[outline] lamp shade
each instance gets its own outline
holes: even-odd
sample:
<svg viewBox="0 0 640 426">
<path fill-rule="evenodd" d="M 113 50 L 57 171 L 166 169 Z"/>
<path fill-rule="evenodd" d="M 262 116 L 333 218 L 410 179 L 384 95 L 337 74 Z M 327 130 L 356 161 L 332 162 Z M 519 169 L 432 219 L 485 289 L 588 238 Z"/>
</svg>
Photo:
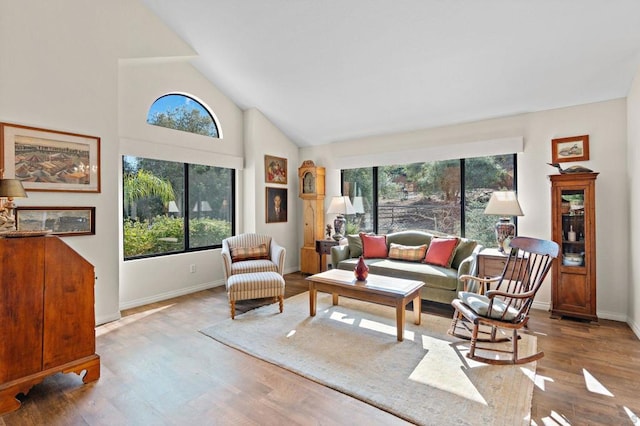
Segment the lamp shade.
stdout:
<svg viewBox="0 0 640 426">
<path fill-rule="evenodd" d="M 363 202 L 363 197 L 359 196 L 355 196 L 353 201 L 353 205 L 356 214 L 361 214 L 365 212 Z"/>
<path fill-rule="evenodd" d="M 208 201 L 201 201 L 200 204 L 200 210 L 201 212 L 205 212 L 212 211 L 212 209 Z M 198 211 L 198 203 L 196 203 L 193 209 L 194 213 Z"/>
<path fill-rule="evenodd" d="M 178 213 L 179 211 L 178 207 L 175 201 L 174 202 L 173 200 L 169 202 L 168 207 L 168 212 L 173 213 Z"/>
<path fill-rule="evenodd" d="M 20 180 L 16 179 L 0 179 L 0 197 L 23 198 L 27 198 L 27 195 L 22 184 Z"/>
<path fill-rule="evenodd" d="M 515 191 L 494 191 L 485 209 L 484 214 L 491 215 L 497 215 L 505 217 L 516 216 L 524 216 L 524 215 L 517 199 Z"/>
<path fill-rule="evenodd" d="M 333 214 L 343 215 L 346 214 L 355 214 L 356 211 L 350 200 L 348 196 L 334 196 L 331 201 L 330 205 L 326 213 Z"/>
</svg>

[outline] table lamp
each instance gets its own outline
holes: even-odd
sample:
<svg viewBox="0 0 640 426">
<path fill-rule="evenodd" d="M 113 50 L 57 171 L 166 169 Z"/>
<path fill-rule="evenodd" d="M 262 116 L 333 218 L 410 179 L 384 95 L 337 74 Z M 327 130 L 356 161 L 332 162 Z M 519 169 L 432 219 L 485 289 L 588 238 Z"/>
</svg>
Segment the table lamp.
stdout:
<svg viewBox="0 0 640 426">
<path fill-rule="evenodd" d="M 13 211 L 15 208 L 13 201 L 14 198 L 26 198 L 27 195 L 20 180 L 16 179 L 8 179 L 0 178 L 0 231 L 16 231 L 15 219 L 13 215 Z"/>
<path fill-rule="evenodd" d="M 505 252 L 505 248 L 508 249 L 510 240 L 515 236 L 515 224 L 511 221 L 511 217 L 524 215 L 517 199 L 515 191 L 494 191 L 485 209 L 484 214 L 491 215 L 497 215 L 501 216 L 495 227 L 495 232 L 499 252 Z"/>
<path fill-rule="evenodd" d="M 346 214 L 355 214 L 356 211 L 348 196 L 334 196 L 327 211 L 328 214 L 338 214 L 334 221 L 334 232 L 333 239 L 337 241 L 343 238 L 346 226 L 346 220 L 344 216 Z"/>
</svg>

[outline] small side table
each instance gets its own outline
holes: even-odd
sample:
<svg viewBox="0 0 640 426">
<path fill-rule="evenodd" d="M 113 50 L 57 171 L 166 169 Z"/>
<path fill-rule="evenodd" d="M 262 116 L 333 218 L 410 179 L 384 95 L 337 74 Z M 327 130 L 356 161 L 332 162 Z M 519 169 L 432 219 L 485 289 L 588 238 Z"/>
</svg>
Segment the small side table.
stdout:
<svg viewBox="0 0 640 426">
<path fill-rule="evenodd" d="M 323 270 L 322 266 L 324 257 L 323 256 L 331 253 L 331 247 L 339 245 L 339 241 L 331 239 L 325 239 L 323 240 L 316 240 L 316 251 L 319 255 L 319 272 L 322 272 Z"/>
<path fill-rule="evenodd" d="M 501 252 L 496 248 L 485 248 L 477 254 L 478 277 L 485 278 L 500 276 L 503 274 L 509 255 L 507 253 Z M 517 269 L 520 265 L 520 262 L 523 262 L 525 258 L 521 257 L 518 257 L 518 262 L 514 264 Z M 483 292 L 490 289 L 488 287 L 485 289 L 481 289 L 482 294 Z"/>
</svg>

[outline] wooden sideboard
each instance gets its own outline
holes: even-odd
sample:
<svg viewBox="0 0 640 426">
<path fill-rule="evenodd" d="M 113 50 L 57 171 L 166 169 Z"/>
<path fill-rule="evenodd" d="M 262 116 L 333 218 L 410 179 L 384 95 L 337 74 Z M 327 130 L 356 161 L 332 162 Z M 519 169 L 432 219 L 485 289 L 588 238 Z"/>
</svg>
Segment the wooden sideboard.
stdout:
<svg viewBox="0 0 640 426">
<path fill-rule="evenodd" d="M 27 394 L 31 388 L 48 376 L 54 374 L 87 371 L 82 380 L 86 383 L 97 380 L 100 375 L 100 358 L 95 352 L 94 267 L 55 235 L 19 238 L 0 238 L 0 342 L 0 414 L 19 409 L 20 403 L 15 396 L 20 393 Z"/>
</svg>

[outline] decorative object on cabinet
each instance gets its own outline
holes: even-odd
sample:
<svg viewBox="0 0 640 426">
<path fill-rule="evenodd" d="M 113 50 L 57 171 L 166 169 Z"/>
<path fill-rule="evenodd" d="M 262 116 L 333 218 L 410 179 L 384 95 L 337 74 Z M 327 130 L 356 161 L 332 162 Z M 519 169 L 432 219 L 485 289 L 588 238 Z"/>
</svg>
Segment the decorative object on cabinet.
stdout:
<svg viewBox="0 0 640 426">
<path fill-rule="evenodd" d="M 37 191 L 100 192 L 100 137 L 37 128 L 5 123 L 0 123 L 0 153 L 2 157 L 0 167 L 4 167 L 5 173 L 10 177 L 21 180 L 26 190 Z"/>
<path fill-rule="evenodd" d="M 31 207 L 20 207 L 16 209 L 16 223 L 18 231 L 50 231 L 55 235 L 64 236 L 95 235 L 95 207 Z"/>
<path fill-rule="evenodd" d="M 266 190 L 266 210 L 265 208 L 266 223 L 270 223 L 287 222 L 287 188 L 283 188 L 267 187 Z"/>
<path fill-rule="evenodd" d="M 10 231 L 16 231 L 16 219 L 14 215 L 14 211 L 16 207 L 13 201 L 14 198 L 26 198 L 27 196 L 22 184 L 18 179 L 3 179 L 3 170 L 0 170 L 0 233 Z"/>
<path fill-rule="evenodd" d="M 589 160 L 589 135 L 581 135 L 579 136 L 568 137 L 562 138 L 552 139 L 552 163 L 583 161 Z"/>
<path fill-rule="evenodd" d="M 585 173 L 589 173 L 593 172 L 592 170 L 583 166 L 579 165 L 577 165 L 571 166 L 565 169 L 558 163 L 546 163 L 549 165 L 553 167 L 557 168 L 560 174 Z"/>
<path fill-rule="evenodd" d="M 597 321 L 596 284 L 596 271 L 595 184 L 598 173 L 574 173 L 550 175 L 552 204 L 552 239 L 561 246 L 562 260 L 557 261 L 553 269 L 552 280 L 552 296 L 551 317 L 556 318 L 565 316 L 593 321 Z M 571 206 L 568 212 L 564 206 L 568 201 Z"/>
<path fill-rule="evenodd" d="M 494 191 L 485 209 L 484 214 L 491 215 L 497 215 L 501 216 L 495 227 L 495 233 L 499 251 L 504 252 L 508 248 L 509 242 L 515 235 L 515 225 L 511 220 L 511 216 L 522 216 L 524 215 L 516 197 L 516 193 L 512 191 Z"/>
<path fill-rule="evenodd" d="M 315 247 L 316 241 L 322 239 L 325 231 L 324 222 L 325 175 L 325 168 L 317 166 L 310 160 L 305 160 L 298 169 L 299 187 L 299 196 L 303 201 L 303 246 L 301 249 L 300 264 L 301 272 L 307 274 L 315 274 L 319 272 L 319 265 L 318 254 Z"/>
<path fill-rule="evenodd" d="M 346 220 L 345 215 L 350 214 L 355 214 L 356 211 L 348 196 L 334 196 L 327 211 L 328 214 L 337 214 L 337 215 L 334 221 L 334 230 L 335 232 L 333 236 L 334 240 L 338 241 L 344 237 L 343 235 L 346 230 Z"/>
<path fill-rule="evenodd" d="M 55 235 L 31 238 L 0 238 L 0 268 L 3 272 L 3 279 L 0 283 L 0 321 L 3 341 L 0 347 L 0 415 L 18 409 L 22 403 L 15 397 L 19 394 L 27 395 L 31 388 L 41 382 L 48 376 L 59 373 L 85 373 L 81 380 L 86 384 L 100 378 L 100 357 L 95 352 L 94 267 Z"/>
<path fill-rule="evenodd" d="M 287 159 L 268 155 L 265 155 L 264 165 L 265 171 L 265 182 L 268 183 L 283 184 L 287 184 L 288 180 L 287 178 L 288 176 Z"/>
</svg>

